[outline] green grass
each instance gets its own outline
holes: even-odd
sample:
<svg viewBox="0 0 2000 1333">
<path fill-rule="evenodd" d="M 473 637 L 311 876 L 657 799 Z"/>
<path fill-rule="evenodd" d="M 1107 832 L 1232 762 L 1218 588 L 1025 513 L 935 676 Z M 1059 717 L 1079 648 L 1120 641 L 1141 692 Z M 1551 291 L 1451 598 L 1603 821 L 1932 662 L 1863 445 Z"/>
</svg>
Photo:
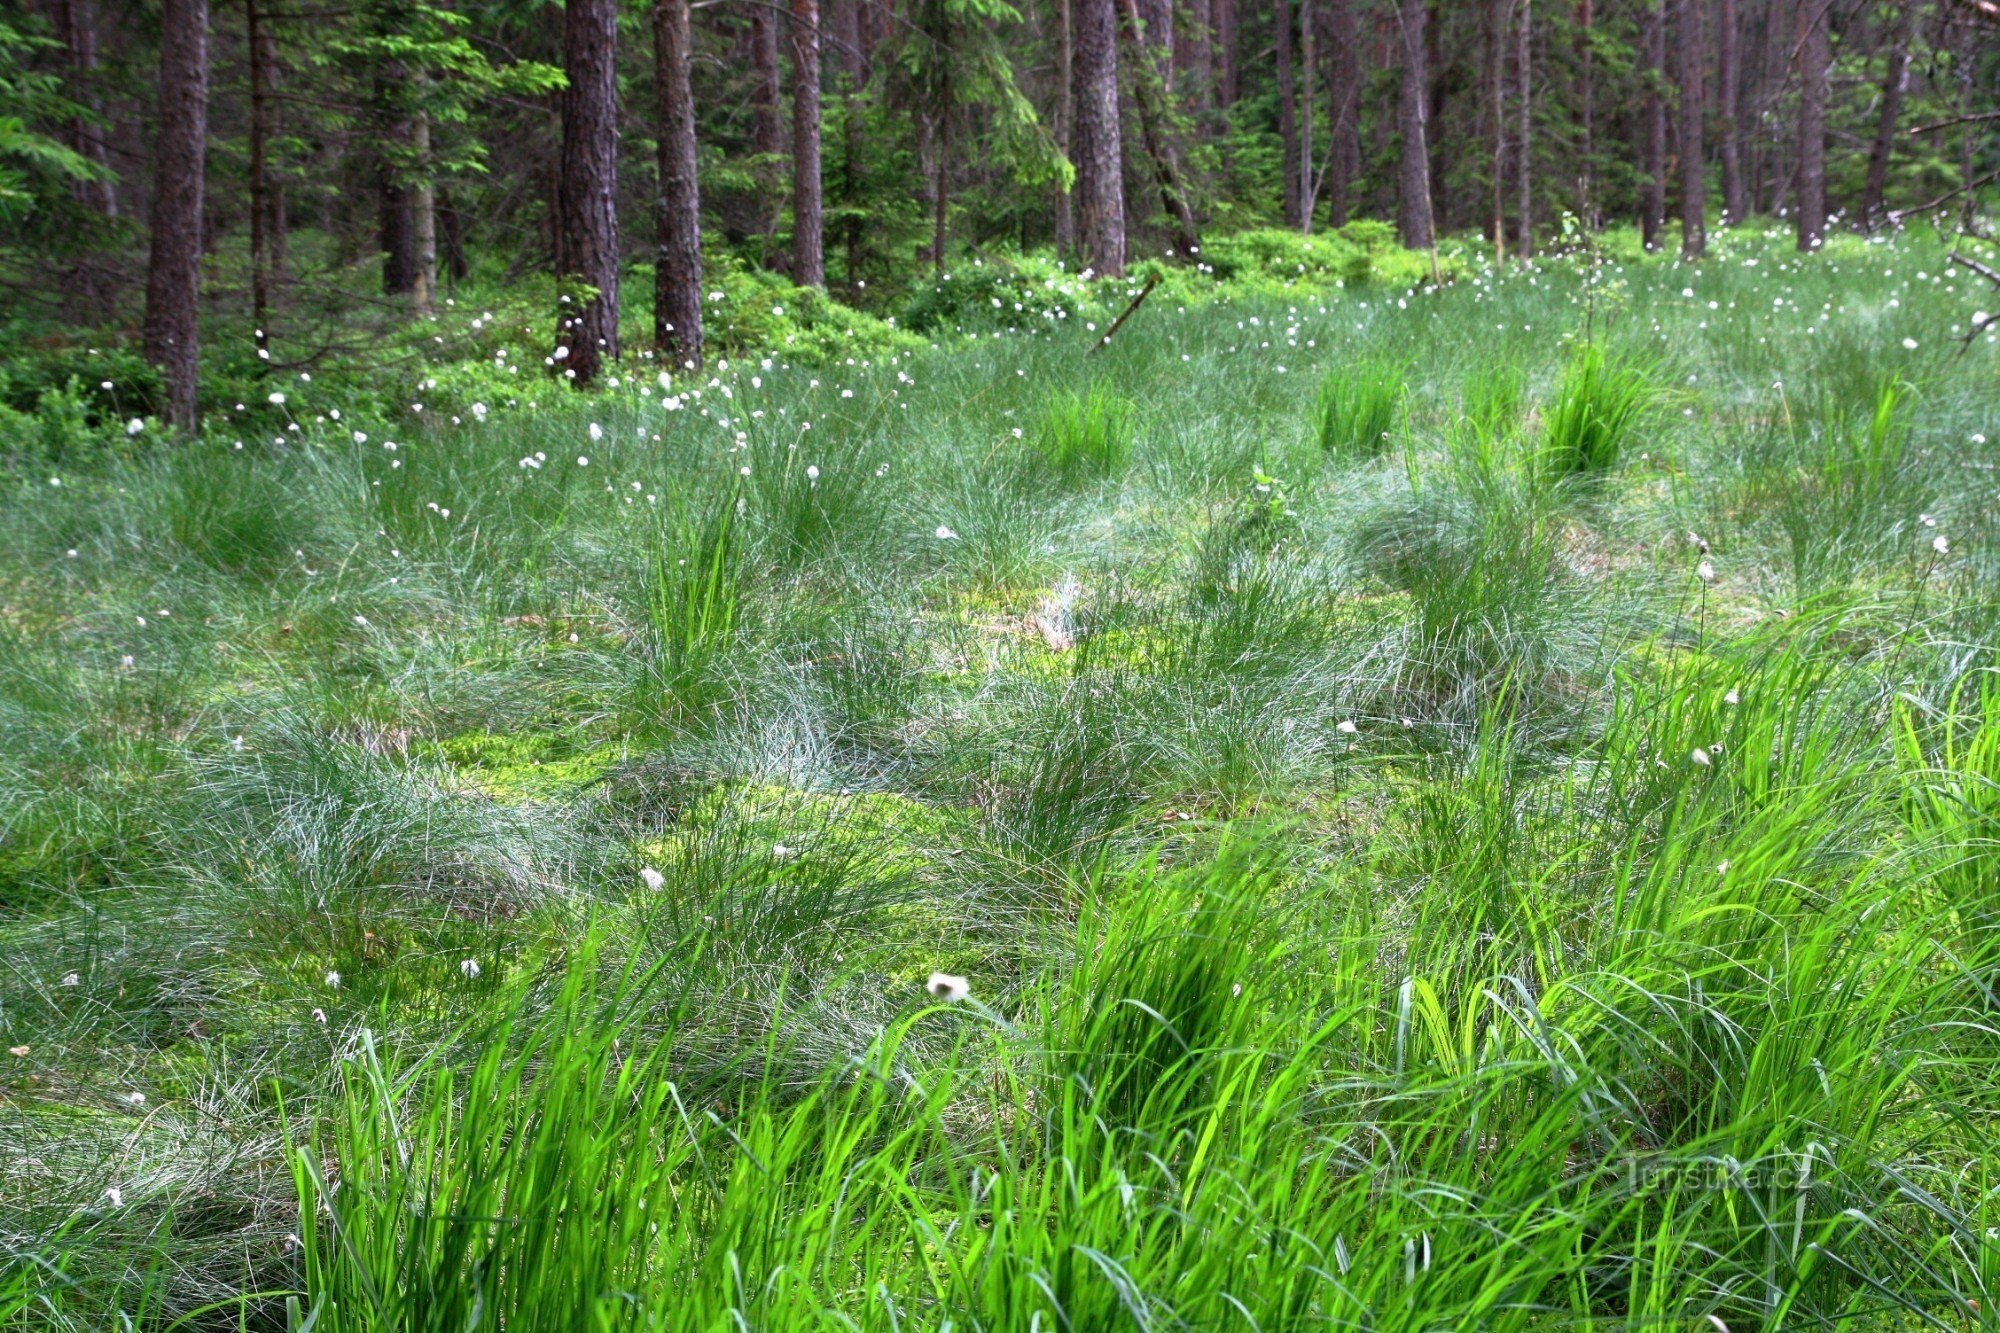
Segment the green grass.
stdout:
<svg viewBox="0 0 2000 1333">
<path fill-rule="evenodd" d="M 1392 446 L 1405 391 L 1405 373 L 1402 365 L 1386 360 L 1372 360 L 1339 367 L 1323 379 L 1315 407 L 1314 425 L 1319 446 L 1328 455 L 1366 460 L 1380 456 Z"/>
<path fill-rule="evenodd" d="M 168 447 L 143 434 L 91 453 L 7 440 L 0 512 L 0 1329 L 370 1329 L 1952 1328 L 2000 1327 L 2000 646 L 1997 346 L 1952 341 L 1983 295 L 1926 238 L 1834 239 L 1815 257 L 1749 227 L 1719 232 L 1703 266 L 1651 259 L 1598 273 L 1558 258 L 1426 289 L 1291 290 L 1185 309 L 1156 297 L 1101 352 L 1073 325 L 793 364 L 779 349 L 696 381 L 630 373 L 595 397 L 487 395 L 484 414 L 409 384 L 377 406 L 288 380 L 283 426 Z"/>
</svg>

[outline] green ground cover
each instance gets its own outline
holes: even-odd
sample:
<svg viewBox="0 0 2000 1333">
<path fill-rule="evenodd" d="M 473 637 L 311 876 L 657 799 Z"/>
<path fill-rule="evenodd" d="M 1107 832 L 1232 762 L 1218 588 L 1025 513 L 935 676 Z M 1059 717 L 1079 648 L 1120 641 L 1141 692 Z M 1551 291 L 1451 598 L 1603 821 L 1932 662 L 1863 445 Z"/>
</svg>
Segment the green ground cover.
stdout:
<svg viewBox="0 0 2000 1333">
<path fill-rule="evenodd" d="M 1791 255 L 1787 239 L 1738 228 L 1700 265 L 1579 255 L 1497 275 L 1457 255 L 1442 286 L 1329 242 L 1325 282 L 1278 276 L 1250 238 L 1217 256 L 1257 277 L 1210 300 L 1165 285 L 1104 351 L 1085 354 L 1117 293 L 1014 324 L 965 322 L 995 292 L 854 350 L 742 352 L 695 377 L 634 360 L 590 398 L 478 358 L 369 393 L 290 375 L 195 442 L 21 428 L 0 478 L 0 1326 L 31 1328 L 947 1329 L 2000 1327 L 2000 346 L 1957 340 L 1987 294 L 1921 235 Z"/>
</svg>

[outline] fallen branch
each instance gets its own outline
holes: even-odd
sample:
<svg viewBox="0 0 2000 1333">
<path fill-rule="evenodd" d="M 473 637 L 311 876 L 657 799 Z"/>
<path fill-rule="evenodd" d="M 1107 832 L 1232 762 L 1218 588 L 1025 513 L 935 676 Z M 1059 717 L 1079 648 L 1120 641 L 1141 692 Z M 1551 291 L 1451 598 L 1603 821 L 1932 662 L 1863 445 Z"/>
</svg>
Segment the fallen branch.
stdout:
<svg viewBox="0 0 2000 1333">
<path fill-rule="evenodd" d="M 1126 321 L 1140 306 L 1159 282 L 1159 275 L 1156 273 L 1149 277 L 1145 285 L 1113 323 L 1107 328 L 1102 336 L 1085 355 L 1092 354 L 1108 343 L 1112 337 Z"/>
</svg>

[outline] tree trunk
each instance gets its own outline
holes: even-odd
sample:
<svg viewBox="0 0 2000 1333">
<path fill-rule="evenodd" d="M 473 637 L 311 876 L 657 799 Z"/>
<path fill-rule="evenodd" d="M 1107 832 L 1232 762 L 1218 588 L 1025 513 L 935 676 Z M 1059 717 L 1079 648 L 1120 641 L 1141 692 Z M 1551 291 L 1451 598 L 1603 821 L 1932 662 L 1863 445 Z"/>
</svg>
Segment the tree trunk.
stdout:
<svg viewBox="0 0 2000 1333">
<path fill-rule="evenodd" d="M 1865 229 L 1873 230 L 1881 214 L 1894 141 L 1907 82 L 1908 47 L 1914 4 L 1905 3 L 1899 6 L 1892 31 L 1881 95 L 1876 136 L 1870 152 L 1859 219 Z"/>
<path fill-rule="evenodd" d="M 266 346 L 271 277 L 268 228 L 271 218 L 268 160 L 271 79 L 269 46 L 260 0 L 245 0 L 246 40 L 250 74 L 249 170 L 252 309 L 255 339 L 260 349 Z"/>
<path fill-rule="evenodd" d="M 1234 106 L 1240 96 L 1240 72 L 1237 33 L 1236 0 L 1210 0 L 1216 40 L 1219 48 L 1217 57 L 1218 73 L 1217 101 L 1219 108 L 1225 112 Z"/>
<path fill-rule="evenodd" d="M 386 295 L 409 294 L 415 286 L 414 222 L 410 192 L 406 183 L 412 127 L 407 111 L 407 70 L 400 61 L 387 61 L 376 74 L 374 89 L 377 116 L 380 121 L 383 150 L 378 153 L 378 245 L 382 258 L 382 287 Z"/>
<path fill-rule="evenodd" d="M 1278 127 L 1281 145 L 1282 210 L 1285 223 L 1290 227 L 1299 228 L 1301 202 L 1296 103 L 1296 82 L 1294 70 L 1292 13 L 1289 0 L 1277 0 L 1275 32 L 1276 50 L 1276 75 L 1279 91 Z"/>
<path fill-rule="evenodd" d="M 1430 249 L 1434 242 L 1428 138 L 1428 84 L 1425 37 L 1427 15 L 1426 0 L 1400 0 L 1397 21 L 1401 73 L 1398 120 L 1401 136 L 1399 178 L 1399 228 L 1403 244 L 1412 249 Z"/>
<path fill-rule="evenodd" d="M 70 75 L 63 90 L 68 98 L 93 114 L 75 119 L 70 126 L 70 145 L 76 152 L 104 172 L 102 179 L 79 181 L 75 188 L 77 199 L 106 218 L 115 218 L 119 213 L 114 180 L 110 172 L 108 152 L 103 128 L 95 121 L 98 108 L 96 77 L 98 68 L 97 19 L 93 0 L 63 0 L 53 7 L 52 16 L 66 51 Z"/>
<path fill-rule="evenodd" d="M 616 90 L 616 38 L 617 0 L 566 0 L 564 30 L 564 66 L 568 84 L 563 96 L 561 175 L 563 269 L 558 272 L 559 284 L 571 303 L 560 323 L 558 368 L 583 386 L 596 379 L 605 361 L 619 358 L 619 237 L 616 213 L 618 128 Z"/>
<path fill-rule="evenodd" d="M 1172 56 L 1174 33 L 1173 0 L 1135 0 L 1141 26 L 1137 36 L 1139 49 L 1149 53 L 1161 86 L 1170 94 L 1174 86 Z"/>
<path fill-rule="evenodd" d="M 1359 130 L 1360 82 L 1359 40 L 1352 0 L 1329 0 L 1329 23 L 1332 53 L 1330 100 L 1331 141 L 1327 189 L 1330 223 L 1335 228 L 1345 226 L 1349 217 L 1349 193 L 1359 169 Z"/>
<path fill-rule="evenodd" d="M 941 280 L 944 276 L 948 228 L 949 176 L 952 147 L 953 110 L 949 63 L 946 61 L 943 75 L 933 161 L 934 178 L 932 187 L 933 229 L 931 252 L 934 275 Z"/>
<path fill-rule="evenodd" d="M 1187 0 L 1187 21 L 1174 26 L 1174 58 L 1186 104 L 1192 114 L 1198 135 L 1205 136 L 1211 131 L 1210 114 L 1214 94 L 1213 79 L 1212 0 Z"/>
<path fill-rule="evenodd" d="M 821 166 L 819 0 L 791 0 L 791 32 L 793 71 L 793 283 L 802 287 L 824 288 L 823 217 Z"/>
<path fill-rule="evenodd" d="M 1704 76 L 1706 65 L 1703 8 L 1708 0 L 1680 0 L 1679 29 L 1679 149 L 1683 259 L 1694 260 L 1704 258 L 1706 242 L 1705 225 Z"/>
<path fill-rule="evenodd" d="M 159 122 L 144 333 L 146 358 L 161 369 L 167 386 L 167 420 L 175 427 L 191 431 L 198 422 L 199 281 L 202 241 L 209 70 L 207 0 L 165 0 L 161 27 Z"/>
<path fill-rule="evenodd" d="M 1077 156 L 1074 134 L 1073 0 L 1058 0 L 1057 94 L 1054 133 L 1058 149 L 1074 164 Z M 1054 221 L 1055 241 L 1058 259 L 1063 259 L 1074 253 L 1077 246 L 1073 188 L 1058 191 Z"/>
<path fill-rule="evenodd" d="M 659 120 L 658 173 L 660 183 L 655 284 L 654 341 L 659 357 L 677 370 L 697 369 L 703 362 L 701 236 L 695 111 L 690 80 L 691 54 L 689 0 L 656 0 L 653 13 L 655 44 L 655 78 Z"/>
<path fill-rule="evenodd" d="M 414 114 L 411 141 L 415 179 L 410 188 L 412 222 L 413 286 L 414 306 L 419 315 L 433 314 L 437 287 L 438 259 L 436 221 L 436 198 L 431 159 L 431 125 L 428 113 L 420 109 Z"/>
<path fill-rule="evenodd" d="M 447 191 L 439 190 L 437 210 L 443 244 L 443 263 L 445 272 L 453 282 L 465 279 L 469 273 L 469 264 L 464 251 L 463 220 L 459 210 Z"/>
<path fill-rule="evenodd" d="M 1143 144 L 1154 171 L 1163 206 L 1174 222 L 1177 250 L 1188 257 L 1199 252 L 1199 239 L 1186 188 L 1171 149 L 1165 138 L 1166 98 L 1161 76 L 1168 54 L 1165 47 L 1150 47 L 1145 43 L 1142 19 L 1135 0 L 1122 0 L 1127 28 L 1134 45 L 1134 73 L 1132 81 L 1139 112 Z"/>
<path fill-rule="evenodd" d="M 1486 73 L 1489 129 L 1491 138 L 1491 197 L 1492 217 L 1490 231 L 1496 266 L 1504 264 L 1507 252 L 1507 230 L 1505 208 L 1506 161 L 1509 143 L 1505 99 L 1505 71 L 1508 29 L 1513 0 L 1492 0 L 1488 7 L 1488 57 Z"/>
<path fill-rule="evenodd" d="M 1300 84 L 1299 158 L 1300 230 L 1305 234 L 1311 234 L 1316 203 L 1317 185 L 1315 170 L 1314 133 L 1317 70 L 1316 15 L 1312 0 L 1299 0 Z"/>
<path fill-rule="evenodd" d="M 863 142 L 861 118 L 861 92 L 869 80 L 865 32 L 865 0 L 837 0 L 836 11 L 839 61 L 845 78 L 842 92 L 843 136 L 841 195 L 846 215 L 842 226 L 845 260 L 845 283 L 849 300 L 853 300 L 859 291 L 863 228 L 861 161 Z"/>
<path fill-rule="evenodd" d="M 779 15 L 762 2 L 751 7 L 753 149 L 760 160 L 755 170 L 759 193 L 757 212 L 759 230 L 769 241 L 776 238 L 782 190 L 782 164 L 786 155 L 781 109 L 782 103 L 779 46 Z"/>
<path fill-rule="evenodd" d="M 1640 76 L 1643 84 L 1640 138 L 1639 222 L 1643 247 L 1649 252 L 1660 248 L 1665 211 L 1666 110 L 1663 89 L 1665 78 L 1665 0 L 1646 0 L 1642 22 Z"/>
<path fill-rule="evenodd" d="M 1126 226 L 1122 182 L 1122 152 L 1114 0 L 1071 0 L 1075 19 L 1076 131 L 1079 179 L 1081 259 L 1102 276 L 1123 276 L 1126 257 Z"/>
<path fill-rule="evenodd" d="M 1519 101 L 1518 110 L 1518 131 L 1515 161 L 1517 174 L 1518 208 L 1516 249 L 1519 258 L 1525 263 L 1533 252 L 1533 233 L 1531 175 L 1532 159 L 1532 113 L 1531 94 L 1532 72 L 1532 0 L 1521 0 L 1521 9 L 1516 39 Z"/>
<path fill-rule="evenodd" d="M 1594 229 L 1602 226 L 1602 215 L 1596 191 L 1594 0 L 1579 0 L 1577 15 L 1578 62 L 1580 70 L 1579 111 L 1580 130 L 1579 213 L 1587 227 Z"/>
<path fill-rule="evenodd" d="M 1720 0 L 1717 37 L 1718 59 L 1718 105 L 1724 225 L 1735 225 L 1749 214 L 1741 159 L 1740 102 L 1741 98 L 1740 41 L 1737 0 Z"/>
<path fill-rule="evenodd" d="M 1825 153 L 1825 114 L 1830 57 L 1827 13 L 1832 0 L 1795 0 L 1799 22 L 1798 61 L 1800 84 L 1799 137 L 1797 183 L 1797 246 L 1800 251 L 1816 250 L 1824 241 L 1826 218 Z"/>
</svg>

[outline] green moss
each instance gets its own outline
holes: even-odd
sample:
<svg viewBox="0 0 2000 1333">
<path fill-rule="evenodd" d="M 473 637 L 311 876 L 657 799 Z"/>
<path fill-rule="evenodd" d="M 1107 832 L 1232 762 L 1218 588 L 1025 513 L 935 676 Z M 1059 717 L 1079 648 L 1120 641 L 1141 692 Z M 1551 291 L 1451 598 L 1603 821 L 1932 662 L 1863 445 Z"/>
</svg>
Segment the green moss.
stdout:
<svg viewBox="0 0 2000 1333">
<path fill-rule="evenodd" d="M 470 786 L 498 800 L 513 803 L 560 800 L 573 797 L 602 779 L 619 756 L 617 747 L 601 746 L 577 752 L 571 739 L 556 733 L 475 731 L 418 746 L 417 752 L 441 760 L 455 770 Z"/>
</svg>

